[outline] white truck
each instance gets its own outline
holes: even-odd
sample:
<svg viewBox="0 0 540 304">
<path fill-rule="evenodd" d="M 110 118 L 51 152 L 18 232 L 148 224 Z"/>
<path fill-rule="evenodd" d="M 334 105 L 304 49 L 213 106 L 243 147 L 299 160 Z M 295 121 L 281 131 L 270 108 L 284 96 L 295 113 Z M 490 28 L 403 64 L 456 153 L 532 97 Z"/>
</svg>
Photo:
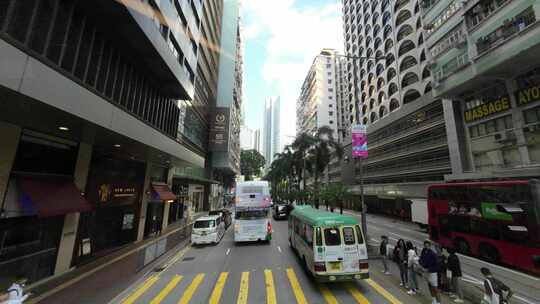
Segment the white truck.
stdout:
<svg viewBox="0 0 540 304">
<path fill-rule="evenodd" d="M 409 199 L 411 202 L 411 221 L 414 223 L 418 224 L 422 229 L 426 229 L 428 226 L 428 212 L 427 199 L 423 199 L 420 198 L 416 199 Z"/>
<path fill-rule="evenodd" d="M 269 217 L 270 209 L 272 204 L 269 185 L 267 181 L 251 181 L 247 182 L 239 182 L 236 187 L 234 226 L 234 242 L 264 241 L 268 242 L 271 240 L 272 230 L 271 222 Z"/>
</svg>

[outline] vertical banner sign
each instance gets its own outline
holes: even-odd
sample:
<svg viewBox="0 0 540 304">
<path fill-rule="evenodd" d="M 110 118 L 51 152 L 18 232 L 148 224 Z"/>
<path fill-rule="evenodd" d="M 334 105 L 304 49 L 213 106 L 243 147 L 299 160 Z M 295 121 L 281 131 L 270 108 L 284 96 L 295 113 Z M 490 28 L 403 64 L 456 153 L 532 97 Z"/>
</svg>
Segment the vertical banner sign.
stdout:
<svg viewBox="0 0 540 304">
<path fill-rule="evenodd" d="M 357 124 L 352 126 L 352 158 L 368 158 L 367 138 L 366 125 Z"/>
<path fill-rule="evenodd" d="M 226 107 L 216 107 L 213 112 L 211 116 L 211 125 L 209 145 L 211 151 L 217 151 L 224 152 L 228 151 L 229 129 L 229 113 L 230 109 Z"/>
</svg>

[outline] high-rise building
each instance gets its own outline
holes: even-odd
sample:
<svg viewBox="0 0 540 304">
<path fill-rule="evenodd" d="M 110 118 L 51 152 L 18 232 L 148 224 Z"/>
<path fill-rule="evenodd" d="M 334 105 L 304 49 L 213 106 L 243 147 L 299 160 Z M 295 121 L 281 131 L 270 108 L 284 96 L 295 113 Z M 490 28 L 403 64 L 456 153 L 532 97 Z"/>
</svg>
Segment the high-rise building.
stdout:
<svg viewBox="0 0 540 304">
<path fill-rule="evenodd" d="M 51 275 L 58 275 L 127 244 L 142 240 L 182 218 L 185 206 L 195 211 L 207 210 L 213 176 L 209 174 L 208 117 L 216 105 L 218 64 L 224 59 L 218 56 L 220 45 L 236 45 L 236 19 L 233 14 L 223 14 L 224 4 L 231 1 L 209 0 L 134 1 L 84 0 L 58 1 L 0 0 L 0 135 L 1 140 L 0 167 L 0 225 L 6 235 L 18 235 L 22 230 L 33 238 L 13 238 L 10 255 L 24 258 L 2 260 L 1 278 L 22 274 L 33 283 Z M 221 37 L 227 27 L 233 27 L 235 36 Z M 227 125 L 227 130 L 235 131 L 237 127 Z M 233 56 L 233 66 L 241 60 Z M 230 97 L 229 102 L 242 103 Z M 181 239 L 173 235 L 168 240 Z M 23 206 L 20 197 L 25 197 Z"/>
<path fill-rule="evenodd" d="M 297 133 L 306 133 L 315 134 L 320 127 L 325 126 L 332 128 L 335 137 L 338 138 L 338 124 L 339 116 L 337 110 L 337 100 L 340 95 L 338 91 L 340 84 L 336 83 L 339 78 L 338 71 L 340 61 L 337 52 L 332 49 L 322 49 L 320 55 L 316 56 L 304 81 L 299 98 L 297 102 L 296 112 L 297 120 Z"/>
<path fill-rule="evenodd" d="M 256 129 L 253 134 L 253 149 L 257 151 L 262 154 L 261 145 L 261 133 L 260 129 Z"/>
<path fill-rule="evenodd" d="M 243 46 L 241 24 L 239 14 L 239 0 L 226 0 L 222 2 L 224 6 L 223 13 L 223 19 L 228 21 L 222 23 L 221 34 L 221 39 L 217 102 L 212 121 L 213 126 L 210 138 L 210 147 L 212 151 L 212 166 L 214 170 L 214 176 L 223 178 L 227 185 L 232 187 L 234 183 L 234 176 L 240 174 L 240 135 L 243 89 Z M 225 123 L 226 129 L 220 127 Z"/>
<path fill-rule="evenodd" d="M 369 158 L 363 161 L 363 173 L 366 197 L 369 208 L 379 208 L 382 201 L 386 199 L 391 206 L 398 206 L 404 199 L 415 198 L 426 198 L 426 185 L 444 180 L 444 175 L 451 172 L 450 161 L 445 127 L 442 101 L 431 94 L 432 82 L 426 54 L 425 33 L 423 28 L 419 1 L 404 0 L 392 1 L 388 0 L 376 1 L 343 0 L 343 14 L 346 55 L 361 57 L 366 57 L 361 59 L 348 59 L 349 98 L 351 103 L 346 109 L 350 123 L 359 123 L 367 125 Z M 357 168 L 346 175 L 354 177 L 352 191 L 359 193 L 359 170 Z M 346 154 L 350 154 L 350 144 L 348 144 Z M 354 166 L 343 166 L 349 168 Z"/>
<path fill-rule="evenodd" d="M 270 164 L 272 163 L 274 154 L 279 153 L 280 141 L 280 97 L 270 97 L 266 99 L 265 104 L 264 120 L 263 133 L 264 136 L 263 141 L 263 152 L 266 162 L 266 168 L 269 168 Z"/>
<path fill-rule="evenodd" d="M 240 145 L 242 150 L 249 150 L 254 149 L 254 134 L 253 130 L 246 126 L 241 126 L 240 135 Z"/>
<path fill-rule="evenodd" d="M 482 1 L 423 1 L 422 11 L 426 42 L 429 47 L 428 58 L 433 77 L 433 94 L 444 99 L 445 120 L 453 174 L 446 175 L 447 180 L 474 180 L 506 178 L 523 179 L 538 176 L 540 161 L 540 71 L 540 29 L 537 25 L 540 14 L 540 2 L 531 0 Z"/>
</svg>

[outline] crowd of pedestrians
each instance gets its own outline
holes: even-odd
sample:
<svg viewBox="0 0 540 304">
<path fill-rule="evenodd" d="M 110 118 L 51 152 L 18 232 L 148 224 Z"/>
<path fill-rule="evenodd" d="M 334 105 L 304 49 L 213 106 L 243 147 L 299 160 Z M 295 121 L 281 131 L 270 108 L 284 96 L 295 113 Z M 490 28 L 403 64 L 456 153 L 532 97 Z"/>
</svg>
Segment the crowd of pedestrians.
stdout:
<svg viewBox="0 0 540 304">
<path fill-rule="evenodd" d="M 441 292 L 445 292 L 452 298 L 454 303 L 463 303 L 464 296 L 462 288 L 462 278 L 463 274 L 459 257 L 453 249 L 448 249 L 448 256 L 445 255 L 440 247 L 429 240 L 424 241 L 420 254 L 412 242 L 399 239 L 393 249 L 389 244 L 387 236 L 382 236 L 379 252 L 381 256 L 383 267 L 383 273 L 387 275 L 391 274 L 388 265 L 388 261 L 391 260 L 397 264 L 399 271 L 400 285 L 407 289 L 410 296 L 419 293 L 419 288 L 418 277 L 424 277 L 432 299 L 432 304 L 441 304 Z M 482 268 L 481 271 L 484 276 L 484 295 L 482 301 L 483 304 L 500 304 L 507 303 L 508 299 L 512 296 L 512 291 L 503 283 L 499 280 L 494 278 L 488 268 Z"/>
</svg>

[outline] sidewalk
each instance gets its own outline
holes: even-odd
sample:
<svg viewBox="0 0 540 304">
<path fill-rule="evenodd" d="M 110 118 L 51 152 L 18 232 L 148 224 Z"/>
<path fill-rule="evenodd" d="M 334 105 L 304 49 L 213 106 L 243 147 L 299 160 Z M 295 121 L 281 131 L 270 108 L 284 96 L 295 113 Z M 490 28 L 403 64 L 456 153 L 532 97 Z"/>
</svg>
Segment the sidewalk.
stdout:
<svg viewBox="0 0 540 304">
<path fill-rule="evenodd" d="M 27 290 L 34 295 L 26 302 L 30 304 L 39 303 L 107 303 L 126 288 L 174 254 L 189 244 L 190 234 L 188 233 L 191 222 L 187 223 L 183 220 L 170 226 L 158 236 L 149 238 L 137 243 L 132 243 L 112 253 L 59 276 L 49 278 L 32 285 Z M 148 262 L 148 249 L 158 243 L 166 244 L 165 253 L 156 258 L 152 262 Z M 204 213 L 199 213 L 191 215 L 191 221 L 199 217 Z"/>
</svg>

